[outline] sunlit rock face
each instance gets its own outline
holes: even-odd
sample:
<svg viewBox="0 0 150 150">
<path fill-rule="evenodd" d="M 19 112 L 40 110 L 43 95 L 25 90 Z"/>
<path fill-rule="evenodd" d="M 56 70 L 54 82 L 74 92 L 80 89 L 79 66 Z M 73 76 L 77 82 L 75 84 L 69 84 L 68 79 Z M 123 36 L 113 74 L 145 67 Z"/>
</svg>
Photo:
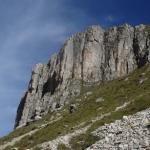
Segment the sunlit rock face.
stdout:
<svg viewBox="0 0 150 150">
<path fill-rule="evenodd" d="M 98 26 L 92 26 L 88 28 L 85 32 L 78 33 L 68 39 L 63 46 L 58 54 L 53 55 L 48 63 L 49 64 L 38 64 L 33 68 L 32 75 L 28 88 L 25 94 L 21 100 L 20 104 L 18 108 L 15 127 L 25 126 L 27 123 L 37 119 L 44 114 L 58 109 L 64 105 L 64 104 L 69 102 L 73 96 L 79 95 L 81 87 L 83 83 L 100 83 L 106 80 L 110 80 L 127 75 L 134 70 L 139 67 L 141 67 L 150 61 L 150 27 L 145 25 L 141 25 L 133 27 L 125 23 L 124 25 L 107 29 L 103 29 Z"/>
</svg>

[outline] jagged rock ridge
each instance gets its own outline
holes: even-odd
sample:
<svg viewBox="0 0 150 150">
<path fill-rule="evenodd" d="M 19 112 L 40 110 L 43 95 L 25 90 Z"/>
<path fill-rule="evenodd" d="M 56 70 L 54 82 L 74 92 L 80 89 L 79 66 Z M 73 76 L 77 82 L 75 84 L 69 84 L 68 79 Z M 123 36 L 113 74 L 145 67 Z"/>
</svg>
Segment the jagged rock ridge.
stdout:
<svg viewBox="0 0 150 150">
<path fill-rule="evenodd" d="M 89 27 L 86 31 L 82 33 L 78 33 L 67 40 L 62 48 L 58 54 L 53 56 L 47 64 L 37 64 L 32 71 L 32 75 L 30 83 L 27 91 L 22 99 L 18 108 L 15 127 L 25 126 L 29 122 L 38 119 L 42 116 L 41 115 L 58 109 L 70 100 L 74 96 L 79 94 L 83 83 L 100 83 L 105 80 L 110 80 L 127 75 L 135 69 L 144 65 L 150 61 L 150 27 L 146 25 L 141 25 L 134 27 L 126 24 L 124 25 L 110 28 L 105 30 L 98 26 L 93 26 Z"/>
</svg>

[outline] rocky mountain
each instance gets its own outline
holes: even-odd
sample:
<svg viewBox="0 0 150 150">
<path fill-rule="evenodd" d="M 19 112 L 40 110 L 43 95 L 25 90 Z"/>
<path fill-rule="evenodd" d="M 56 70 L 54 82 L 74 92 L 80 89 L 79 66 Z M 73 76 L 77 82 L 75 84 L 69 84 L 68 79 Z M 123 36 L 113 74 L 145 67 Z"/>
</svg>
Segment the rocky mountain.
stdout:
<svg viewBox="0 0 150 150">
<path fill-rule="evenodd" d="M 53 55 L 47 64 L 37 64 L 33 69 L 31 79 L 28 88 L 20 102 L 17 112 L 15 128 L 10 134 L 0 139 L 0 150 L 85 150 L 96 150 L 101 149 L 126 150 L 135 149 L 146 150 L 150 149 L 150 62 L 150 26 L 146 25 L 140 25 L 133 27 L 127 24 L 103 30 L 100 26 L 91 26 L 84 32 L 75 34 L 67 40 L 58 54 Z"/>
<path fill-rule="evenodd" d="M 107 29 L 103 29 L 99 26 L 92 26 L 88 28 L 85 32 L 75 34 L 67 40 L 61 49 L 59 53 L 52 56 L 50 60 L 47 64 L 38 64 L 33 68 L 32 75 L 28 88 L 23 97 L 18 108 L 15 127 L 20 127 L 24 126 L 33 121 L 41 119 L 45 114 L 61 109 L 64 105 L 69 103 L 73 97 L 81 94 L 83 86 L 88 86 L 97 84 L 101 84 L 106 81 L 115 79 L 126 76 L 135 70 L 135 69 L 140 68 L 149 62 L 150 62 L 150 26 L 146 25 L 141 25 L 133 27 L 127 24 L 125 24 L 120 26 Z"/>
</svg>

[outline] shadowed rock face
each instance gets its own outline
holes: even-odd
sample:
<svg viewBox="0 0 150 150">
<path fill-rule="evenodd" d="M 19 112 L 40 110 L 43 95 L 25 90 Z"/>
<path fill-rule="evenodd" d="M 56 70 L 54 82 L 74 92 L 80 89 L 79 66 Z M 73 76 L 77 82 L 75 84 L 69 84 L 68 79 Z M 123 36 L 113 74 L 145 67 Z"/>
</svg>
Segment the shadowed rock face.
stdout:
<svg viewBox="0 0 150 150">
<path fill-rule="evenodd" d="M 93 26 L 89 27 L 86 31 L 82 33 L 78 33 L 67 40 L 58 54 L 51 57 L 50 61 L 46 64 L 38 64 L 33 68 L 31 80 L 27 91 L 22 99 L 18 108 L 15 127 L 18 127 L 26 125 L 26 123 L 34 120 L 36 116 L 41 116 L 41 115 L 55 110 L 60 107 L 66 103 L 74 96 L 80 93 L 81 84 L 84 82 L 93 83 L 100 83 L 105 80 L 110 80 L 127 75 L 134 70 L 139 67 L 141 67 L 150 61 L 150 27 L 145 25 L 133 27 L 126 24 L 121 26 L 109 28 L 110 29 L 105 30 L 98 26 Z"/>
</svg>

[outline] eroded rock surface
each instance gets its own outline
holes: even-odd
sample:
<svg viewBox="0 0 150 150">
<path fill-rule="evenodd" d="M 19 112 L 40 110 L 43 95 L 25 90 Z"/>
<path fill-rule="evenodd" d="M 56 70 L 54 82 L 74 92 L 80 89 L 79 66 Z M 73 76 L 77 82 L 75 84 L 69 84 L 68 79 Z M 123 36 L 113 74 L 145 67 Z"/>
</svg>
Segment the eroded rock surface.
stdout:
<svg viewBox="0 0 150 150">
<path fill-rule="evenodd" d="M 135 69 L 144 65 L 150 61 L 150 27 L 145 25 L 133 27 L 129 25 L 125 24 L 125 25 L 110 28 L 105 30 L 98 26 L 93 26 L 89 27 L 86 31 L 82 33 L 78 33 L 67 40 L 58 54 L 52 56 L 48 64 L 38 64 L 33 68 L 31 80 L 29 84 L 28 89 L 22 99 L 18 108 L 15 127 L 20 127 L 25 125 L 29 122 L 41 117 L 45 113 L 56 110 L 62 107 L 66 103 L 74 96 L 79 94 L 83 83 L 97 83 L 101 82 L 105 80 L 110 80 L 127 75 Z"/>
</svg>

